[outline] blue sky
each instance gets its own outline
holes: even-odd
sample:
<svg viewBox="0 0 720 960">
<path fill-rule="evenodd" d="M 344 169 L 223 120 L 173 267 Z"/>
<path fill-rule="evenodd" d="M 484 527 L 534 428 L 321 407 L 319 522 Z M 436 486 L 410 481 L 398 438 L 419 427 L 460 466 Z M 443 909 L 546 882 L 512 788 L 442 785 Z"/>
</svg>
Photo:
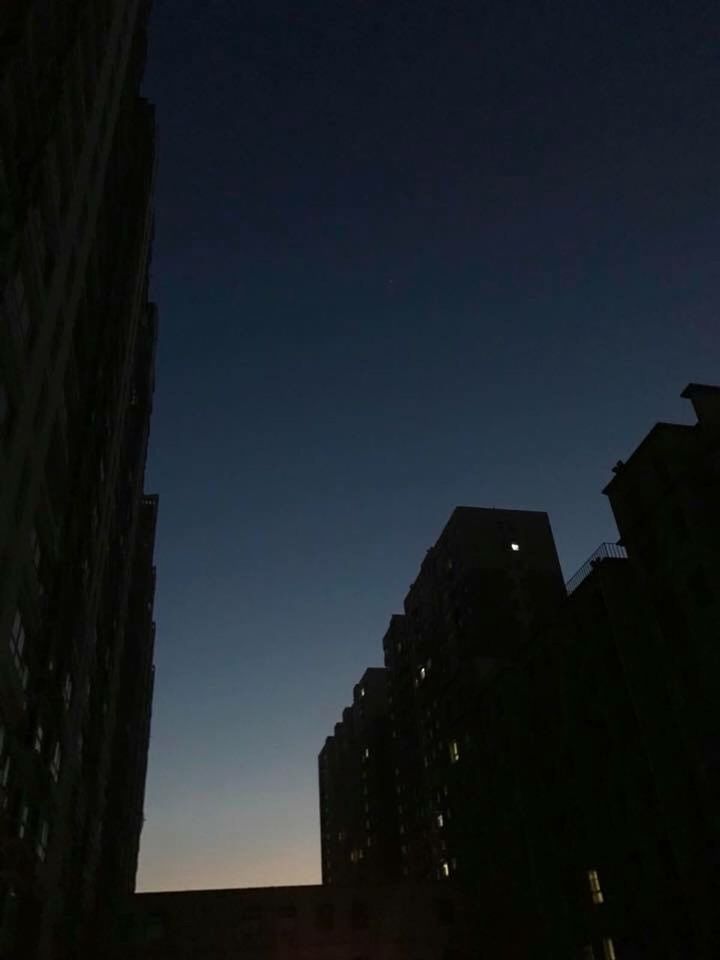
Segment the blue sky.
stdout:
<svg viewBox="0 0 720 960">
<path fill-rule="evenodd" d="M 316 755 L 365 667 L 381 663 L 381 637 L 455 504 L 548 509 L 568 577 L 600 541 L 617 537 L 602 490 L 614 461 L 627 455 L 657 419 L 691 420 L 679 392 L 689 380 L 718 381 L 718 118 L 712 99 L 720 77 L 709 28 L 713 5 L 703 3 L 565 4 L 318 2 L 207 2 L 155 0 L 146 86 L 158 115 L 157 233 L 151 280 L 162 322 L 148 488 L 159 493 L 157 682 L 139 885 L 144 890 L 319 881 Z"/>
</svg>

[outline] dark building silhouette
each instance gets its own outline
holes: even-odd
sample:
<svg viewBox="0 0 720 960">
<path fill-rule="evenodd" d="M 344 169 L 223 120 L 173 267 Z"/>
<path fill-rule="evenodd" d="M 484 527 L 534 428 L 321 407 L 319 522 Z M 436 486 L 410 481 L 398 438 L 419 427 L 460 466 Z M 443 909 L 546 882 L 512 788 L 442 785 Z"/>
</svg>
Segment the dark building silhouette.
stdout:
<svg viewBox="0 0 720 960">
<path fill-rule="evenodd" d="M 109 960 L 221 960 L 452 960 L 475 960 L 479 931 L 476 917 L 466 895 L 451 883 L 440 891 L 435 885 L 402 883 L 365 886 L 312 886 L 186 891 L 135 895 L 129 912 L 114 930 L 112 949 L 102 955 Z"/>
<path fill-rule="evenodd" d="M 394 880 L 400 876 L 399 847 L 397 841 L 397 817 L 394 797 L 393 754 L 389 728 L 386 670 L 372 667 L 366 671 L 354 690 L 353 705 L 344 710 L 342 721 L 335 726 L 334 736 L 328 737 L 319 757 L 319 778 L 321 810 L 322 875 L 325 884 L 353 884 Z"/>
<path fill-rule="evenodd" d="M 478 689 L 488 671 L 516 659 L 529 635 L 558 610 L 564 598 L 563 578 L 546 513 L 460 507 L 455 510 L 434 547 L 429 550 L 404 602 L 405 616 L 393 618 L 384 639 L 385 659 L 389 674 L 392 736 L 396 745 L 396 789 L 403 874 L 416 879 L 463 877 L 472 872 L 471 846 L 476 832 L 474 798 L 465 781 L 466 764 L 460 762 L 476 734 Z"/>
<path fill-rule="evenodd" d="M 383 642 L 388 679 L 398 836 L 404 877 L 457 882 L 472 896 L 481 922 L 483 948 L 494 955 L 592 960 L 711 958 L 720 955 L 718 796 L 720 792 L 720 656 L 718 652 L 720 577 L 716 561 L 720 530 L 720 388 L 691 385 L 682 394 L 693 402 L 698 420 L 695 425 L 657 424 L 626 462 L 619 462 L 607 490 L 622 538 L 617 544 L 603 544 L 563 587 L 547 517 L 523 512 L 458 509 L 425 562 L 405 601 L 405 614 L 393 617 Z M 350 770 L 340 792 L 361 789 Z"/>
<path fill-rule="evenodd" d="M 153 225 L 151 201 L 154 158 L 154 111 L 138 94 L 144 67 L 148 3 L 143 0 L 46 0 L 11 2 L 0 5 L 0 544 L 0 957 L 58 960 L 82 955 L 99 908 L 133 889 L 142 809 L 152 686 L 153 545 L 157 500 L 143 496 L 157 323 L 154 307 L 148 301 L 148 266 Z"/>
</svg>

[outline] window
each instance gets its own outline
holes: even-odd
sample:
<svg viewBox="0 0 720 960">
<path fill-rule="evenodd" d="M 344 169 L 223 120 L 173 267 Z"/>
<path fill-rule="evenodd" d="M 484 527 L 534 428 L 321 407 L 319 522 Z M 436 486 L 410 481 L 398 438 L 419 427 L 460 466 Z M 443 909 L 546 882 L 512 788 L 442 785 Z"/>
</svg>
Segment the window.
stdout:
<svg viewBox="0 0 720 960">
<path fill-rule="evenodd" d="M 603 944 L 604 960 L 616 960 L 616 954 L 613 941 L 611 938 L 603 938 Z"/>
<path fill-rule="evenodd" d="M 598 874 L 596 870 L 589 870 L 587 876 L 592 898 L 593 904 L 602 904 L 604 901 L 604 896 L 601 887 Z"/>
<path fill-rule="evenodd" d="M 317 929 L 330 930 L 334 928 L 334 905 L 330 903 L 316 905 L 315 923 Z"/>
<path fill-rule="evenodd" d="M 519 552 L 520 548 L 519 544 L 513 541 L 510 545 L 512 551 L 515 552 Z"/>
<path fill-rule="evenodd" d="M 7 754 L 0 770 L 0 785 L 3 789 L 7 789 L 10 777 L 11 761 L 10 756 Z M 7 806 L 7 795 L 3 802 L 3 806 Z"/>
<path fill-rule="evenodd" d="M 365 747 L 364 751 L 363 756 L 364 759 L 368 759 L 370 755 L 370 751 L 368 747 Z"/>
<path fill-rule="evenodd" d="M 63 687 L 63 701 L 66 709 L 69 709 L 72 698 L 72 680 L 69 673 L 65 675 Z"/>
<path fill-rule="evenodd" d="M 442 813 L 438 813 L 436 816 L 436 823 L 438 828 L 442 829 L 444 826 L 444 817 Z"/>
<path fill-rule="evenodd" d="M 0 440 L 8 437 L 12 426 L 14 410 L 6 386 L 0 382 Z"/>
<path fill-rule="evenodd" d="M 442 861 L 441 866 L 441 876 L 445 878 L 450 877 L 450 864 L 446 861 Z"/>
<path fill-rule="evenodd" d="M 16 611 L 11 631 L 10 642 L 10 647 L 14 662 L 24 689 L 27 685 L 28 673 L 27 666 L 24 664 L 23 657 L 26 635 L 22 617 L 19 610 Z"/>
<path fill-rule="evenodd" d="M 36 727 L 33 747 L 34 751 L 38 753 L 42 753 L 44 736 L 44 732 L 42 724 L 38 722 Z"/>
<path fill-rule="evenodd" d="M 453 923 L 454 917 L 454 905 L 451 901 L 442 899 L 436 899 L 433 904 L 436 917 L 438 921 L 441 925 L 448 925 Z"/>
<path fill-rule="evenodd" d="M 46 820 L 42 820 L 39 827 L 38 836 L 36 846 L 36 853 L 40 861 L 44 862 L 46 858 L 49 835 L 49 826 Z"/>
<path fill-rule="evenodd" d="M 353 929 L 365 929 L 369 927 L 369 913 L 368 904 L 364 901 L 353 901 L 351 908 L 351 925 Z"/>
<path fill-rule="evenodd" d="M 18 824 L 18 835 L 20 839 L 24 839 L 27 830 L 30 814 L 29 806 L 25 803 L 21 806 Z"/>
<path fill-rule="evenodd" d="M 450 759 L 451 763 L 456 763 L 460 758 L 459 747 L 457 741 L 454 740 L 449 743 L 449 749 Z"/>
<path fill-rule="evenodd" d="M 50 771 L 54 781 L 58 782 L 61 768 L 61 763 L 62 753 L 60 741 L 56 741 L 50 766 Z"/>
<path fill-rule="evenodd" d="M 363 685 L 360 689 L 360 694 L 361 698 L 364 698 L 366 694 L 366 691 L 364 686 Z"/>
<path fill-rule="evenodd" d="M 427 667 L 423 666 L 419 668 L 419 678 L 421 681 L 425 679 L 426 675 L 426 668 Z"/>
<path fill-rule="evenodd" d="M 699 567 L 692 577 L 688 580 L 688 585 L 695 601 L 698 606 L 706 606 L 710 604 L 713 598 L 711 589 L 703 570 Z"/>
</svg>

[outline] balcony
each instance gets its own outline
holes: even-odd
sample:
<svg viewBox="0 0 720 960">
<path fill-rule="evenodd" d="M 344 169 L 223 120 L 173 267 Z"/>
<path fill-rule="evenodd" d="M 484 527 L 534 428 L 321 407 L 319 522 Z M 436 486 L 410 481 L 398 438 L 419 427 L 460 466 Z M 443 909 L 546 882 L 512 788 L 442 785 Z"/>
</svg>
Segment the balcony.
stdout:
<svg viewBox="0 0 720 960">
<path fill-rule="evenodd" d="M 624 547 L 622 547 L 615 543 L 606 542 L 601 544 L 596 549 L 585 562 L 567 582 L 566 585 L 567 596 L 571 595 L 599 564 L 606 560 L 623 560 L 627 559 L 627 553 Z"/>
</svg>

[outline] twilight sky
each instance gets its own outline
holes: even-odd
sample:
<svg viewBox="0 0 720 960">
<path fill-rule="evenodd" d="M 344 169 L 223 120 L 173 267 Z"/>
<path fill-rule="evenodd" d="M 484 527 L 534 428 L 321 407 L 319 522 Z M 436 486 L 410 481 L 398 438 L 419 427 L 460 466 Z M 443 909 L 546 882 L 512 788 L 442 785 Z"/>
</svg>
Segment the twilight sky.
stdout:
<svg viewBox="0 0 720 960">
<path fill-rule="evenodd" d="M 715 0 L 534 0 L 242 0 L 155 0 L 146 87 L 159 112 L 159 162 L 153 292 L 162 316 L 148 487 L 159 493 L 157 682 L 139 885 L 143 890 L 317 882 L 320 872 L 315 758 L 365 667 L 382 663 L 381 638 L 432 542 L 456 504 L 549 510 L 568 577 L 600 541 L 617 537 L 602 490 L 613 462 L 629 453 L 656 419 L 691 420 L 679 393 L 687 381 L 720 379 L 718 225 L 720 221 L 719 22 Z"/>
</svg>

